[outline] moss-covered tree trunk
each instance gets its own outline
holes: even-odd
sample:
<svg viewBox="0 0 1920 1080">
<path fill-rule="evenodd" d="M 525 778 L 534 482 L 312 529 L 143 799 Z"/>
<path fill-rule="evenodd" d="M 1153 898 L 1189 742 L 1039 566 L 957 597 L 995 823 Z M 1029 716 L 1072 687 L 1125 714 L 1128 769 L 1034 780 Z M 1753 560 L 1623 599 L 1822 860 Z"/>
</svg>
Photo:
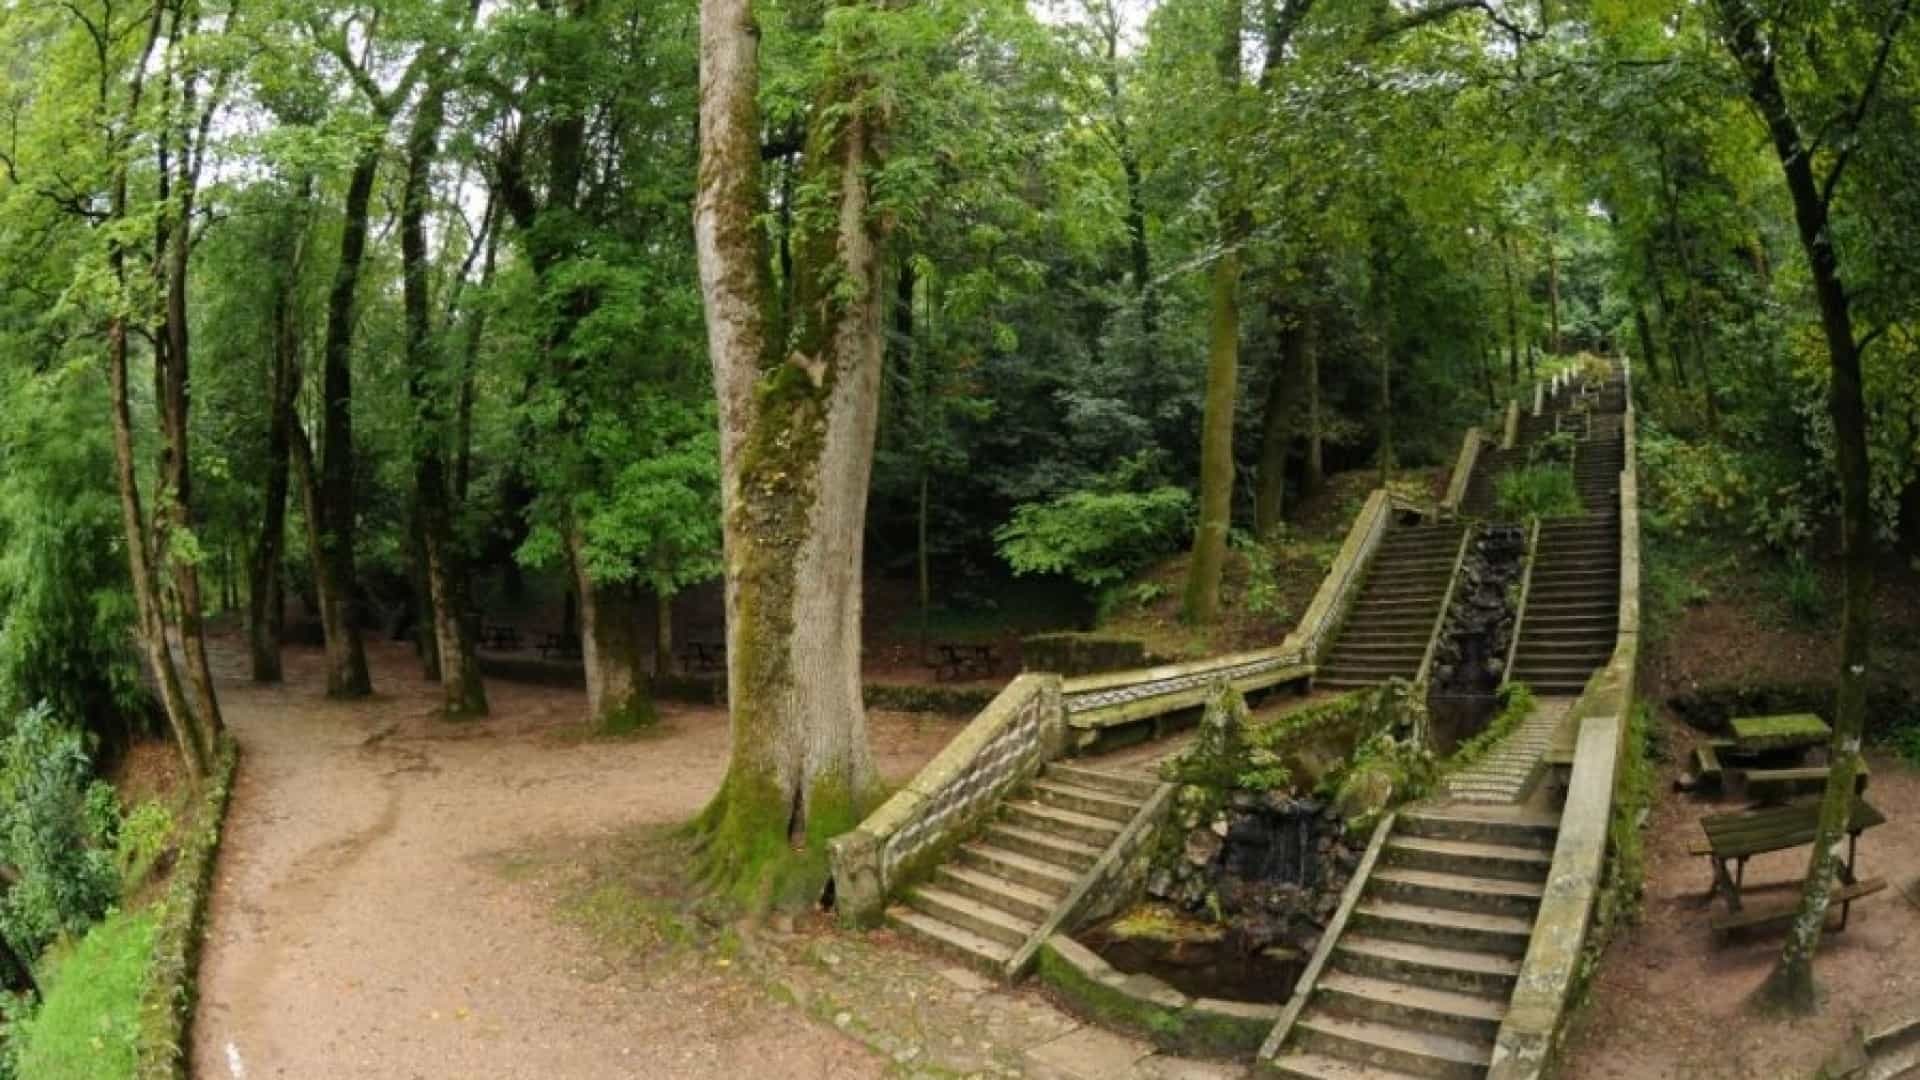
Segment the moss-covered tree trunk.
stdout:
<svg viewBox="0 0 1920 1080">
<path fill-rule="evenodd" d="M 673 594 L 661 589 L 655 589 L 655 620 L 653 673 L 657 679 L 675 674 L 674 652 Z"/>
<path fill-rule="evenodd" d="M 833 216 L 795 238 L 791 308 L 779 319 L 763 235 L 757 29 L 751 0 L 703 0 L 701 11 L 701 155 L 695 213 L 697 245 L 721 424 L 731 753 L 724 785 L 696 824 L 709 884 L 756 906 L 792 906 L 817 901 L 828 878 L 825 842 L 854 826 L 879 792 L 868 745 L 860 681 L 862 540 L 877 417 L 883 343 L 880 262 L 886 226 L 870 205 L 868 177 L 882 159 L 880 117 L 862 104 L 863 73 L 835 61 L 809 117 L 804 184 L 821 190 Z"/>
<path fill-rule="evenodd" d="M 1199 513 L 1183 596 L 1182 615 L 1190 623 L 1207 624 L 1218 618 L 1220 584 L 1226 560 L 1234 478 L 1233 439 L 1238 377 L 1239 319 L 1239 287 L 1243 269 L 1242 247 L 1252 226 L 1237 188 L 1237 180 L 1230 180 L 1217 211 L 1222 249 L 1213 267 L 1209 296 L 1208 356 L 1201 438 L 1201 464 Z M 1242 41 L 1244 12 L 1239 2 L 1225 5 L 1216 62 L 1223 94 L 1236 95 L 1242 87 Z M 1217 144 L 1222 154 L 1229 154 L 1233 121 L 1230 104 L 1221 118 Z"/>
<path fill-rule="evenodd" d="M 651 725 L 657 718 L 641 635 L 639 631 L 642 604 L 639 590 L 629 582 L 597 582 L 591 577 L 584 539 L 576 528 L 569 533 L 569 553 L 579 598 L 577 611 L 589 709 L 589 725 L 606 734 L 625 734 Z"/>
<path fill-rule="evenodd" d="M 1776 67 L 1776 53 L 1750 0 L 1718 0 L 1725 42 L 1747 77 L 1749 96 L 1765 122 L 1785 176 L 1802 245 L 1808 260 L 1831 362 L 1829 401 L 1841 485 L 1844 582 L 1841 658 L 1828 776 L 1800 904 L 1778 963 L 1757 996 L 1761 1003 L 1807 1014 L 1818 1007 L 1812 964 L 1829 908 L 1831 889 L 1845 854 L 1865 720 L 1873 571 L 1867 421 L 1858 341 L 1830 225 L 1831 200 L 1848 156 L 1841 155 L 1823 181 L 1815 177 L 1813 155 L 1791 108 Z M 1885 50 L 1904 24 L 1909 5 L 1903 5 L 1886 31 Z M 1876 85 L 1870 76 L 1855 115 L 1864 115 Z"/>
</svg>

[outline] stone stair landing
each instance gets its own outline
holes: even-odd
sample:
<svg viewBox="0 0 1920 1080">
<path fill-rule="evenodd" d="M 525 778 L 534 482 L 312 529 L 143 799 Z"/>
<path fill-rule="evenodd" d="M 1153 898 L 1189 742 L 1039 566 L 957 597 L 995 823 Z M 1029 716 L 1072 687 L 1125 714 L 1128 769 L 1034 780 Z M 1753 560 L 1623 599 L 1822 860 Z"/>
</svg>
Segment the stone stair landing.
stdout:
<svg viewBox="0 0 1920 1080">
<path fill-rule="evenodd" d="M 1561 727 L 1565 723 L 1575 698 L 1564 697 L 1538 698 L 1534 709 L 1509 735 L 1477 762 L 1447 777 L 1444 784 L 1450 797 L 1466 802 L 1490 804 L 1516 804 L 1526 799 L 1542 774 L 1543 762 Z"/>
</svg>

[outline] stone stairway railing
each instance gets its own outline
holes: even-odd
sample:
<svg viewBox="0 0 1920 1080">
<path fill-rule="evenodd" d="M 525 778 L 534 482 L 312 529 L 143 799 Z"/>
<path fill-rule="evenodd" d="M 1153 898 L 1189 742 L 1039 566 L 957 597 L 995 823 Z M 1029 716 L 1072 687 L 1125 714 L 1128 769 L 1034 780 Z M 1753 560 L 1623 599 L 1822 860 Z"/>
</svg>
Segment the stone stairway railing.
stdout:
<svg viewBox="0 0 1920 1080">
<path fill-rule="evenodd" d="M 1640 553 L 1635 417 L 1631 401 L 1631 366 L 1626 365 L 1627 404 L 1622 423 L 1625 455 L 1620 487 L 1620 580 L 1616 647 L 1607 666 L 1595 673 L 1573 706 L 1571 721 L 1577 728 L 1573 766 L 1545 892 L 1508 1012 L 1499 1029 L 1489 1077 L 1493 1080 L 1536 1080 L 1547 1071 L 1563 1030 L 1602 883 L 1616 787 L 1635 694 L 1638 653 Z"/>
</svg>

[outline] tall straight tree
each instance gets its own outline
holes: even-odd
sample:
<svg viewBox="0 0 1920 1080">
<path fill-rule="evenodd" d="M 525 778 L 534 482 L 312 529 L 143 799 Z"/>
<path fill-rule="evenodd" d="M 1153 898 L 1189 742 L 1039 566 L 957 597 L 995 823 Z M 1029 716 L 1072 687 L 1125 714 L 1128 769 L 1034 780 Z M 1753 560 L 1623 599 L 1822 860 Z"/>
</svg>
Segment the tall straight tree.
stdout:
<svg viewBox="0 0 1920 1080">
<path fill-rule="evenodd" d="M 483 716 L 489 711 L 476 653 L 473 627 L 466 616 L 466 572 L 454 535 L 451 481 L 447 461 L 450 439 L 439 349 L 429 309 L 429 259 L 426 224 L 431 175 L 446 114 L 453 49 L 441 48 L 417 107 L 408 138 L 400 224 L 403 273 L 403 301 L 409 390 L 418 423 L 413 433 L 414 493 L 434 639 L 443 694 L 443 714 L 449 717 Z"/>
<path fill-rule="evenodd" d="M 1812 32 L 1770 22 L 1750 0 L 1716 0 L 1722 39 L 1745 76 L 1747 93 L 1765 126 L 1783 170 L 1799 237 L 1808 262 L 1831 367 L 1828 400 L 1840 477 L 1844 576 L 1841 654 L 1829 773 L 1800 904 L 1778 963 L 1759 993 L 1761 1003 L 1806 1013 L 1818 1007 L 1812 964 L 1824 924 L 1853 806 L 1865 720 L 1873 571 L 1867 418 L 1860 357 L 1861 345 L 1834 235 L 1834 203 L 1850 163 L 1865 136 L 1861 129 L 1873 112 L 1895 44 L 1909 26 L 1913 0 L 1863 4 L 1846 29 L 1869 41 L 1861 88 L 1848 95 L 1837 115 L 1820 117 L 1811 128 L 1787 91 L 1780 67 L 1792 53 L 1784 39 L 1812 40 Z"/>
<path fill-rule="evenodd" d="M 826 51 L 825 70 L 808 109 L 800 191 L 808 192 L 813 213 L 801 216 L 785 305 L 774 284 L 761 219 L 765 210 L 761 145 L 759 29 L 754 0 L 702 0 L 700 33 L 700 157 L 695 226 L 721 432 L 731 758 L 723 786 L 698 823 L 707 877 L 714 886 L 759 904 L 810 903 L 825 885 L 825 841 L 854 825 L 878 791 L 868 744 L 860 681 L 863 538 L 883 354 L 881 277 L 888 222 L 873 207 L 870 179 L 883 160 L 886 116 L 865 53 L 911 5 L 901 0 L 839 0 L 825 22 L 839 36 Z"/>
</svg>

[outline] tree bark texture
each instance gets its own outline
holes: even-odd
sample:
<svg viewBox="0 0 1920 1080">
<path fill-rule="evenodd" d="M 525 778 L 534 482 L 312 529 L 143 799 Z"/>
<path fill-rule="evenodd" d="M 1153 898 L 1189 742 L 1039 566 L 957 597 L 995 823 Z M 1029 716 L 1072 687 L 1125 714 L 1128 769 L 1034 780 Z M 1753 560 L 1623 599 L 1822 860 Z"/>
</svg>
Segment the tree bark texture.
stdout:
<svg viewBox="0 0 1920 1080">
<path fill-rule="evenodd" d="M 316 582 L 324 575 L 331 587 L 321 590 L 321 617 L 327 656 L 327 694 L 333 697 L 359 697 L 371 693 L 370 675 L 354 607 L 356 512 L 354 499 L 351 354 L 357 306 L 356 293 L 368 235 L 370 202 L 380 157 L 377 147 L 364 150 L 350 177 L 344 207 L 339 261 L 329 296 L 322 376 L 322 424 L 314 511 L 318 514 L 318 545 L 314 550 Z"/>
<path fill-rule="evenodd" d="M 440 365 L 429 312 L 428 252 L 424 225 L 430 173 L 444 116 L 446 84 L 437 74 L 424 91 L 408 140 L 408 167 L 402 199 L 401 236 L 407 364 L 416 420 L 414 436 L 415 501 L 431 629 L 442 692 L 442 714 L 450 719 L 484 716 L 489 710 L 476 652 L 473 627 L 467 618 L 467 572 L 454 532 L 446 451 L 450 434 L 434 374 Z"/>
<path fill-rule="evenodd" d="M 287 503 L 290 491 L 291 427 L 298 388 L 300 336 L 295 315 L 297 287 L 305 240 L 298 240 L 282 272 L 286 276 L 275 296 L 271 319 L 273 366 L 269 388 L 269 414 L 261 524 L 251 556 L 248 626 L 253 681 L 274 684 L 282 680 L 281 648 L 284 626 L 284 561 Z"/>
<path fill-rule="evenodd" d="M 638 590 L 628 582 L 596 582 L 589 577 L 583 537 L 576 530 L 568 539 L 580 599 L 578 612 L 590 721 L 597 730 L 609 734 L 626 734 L 651 725 L 657 718 L 639 627 L 641 600 Z"/>
<path fill-rule="evenodd" d="M 855 825 L 877 794 L 860 685 L 862 541 L 877 418 L 883 342 L 880 256 L 887 230 L 870 205 L 867 179 L 882 157 L 880 117 L 858 106 L 862 73 L 842 68 L 828 72 L 807 126 L 806 181 L 828 190 L 835 220 L 795 238 L 790 338 L 772 334 L 773 297 L 762 231 L 757 30 L 751 0 L 703 0 L 701 11 L 701 155 L 695 213 L 696 237 L 721 425 L 731 755 L 724 785 L 700 821 L 706 875 L 713 884 L 757 905 L 795 906 L 817 900 L 827 878 L 825 843 Z"/>
<path fill-rule="evenodd" d="M 1296 433 L 1300 393 L 1305 375 L 1306 311 L 1291 314 L 1292 321 L 1281 328 L 1278 361 L 1271 371 L 1263 417 L 1262 442 L 1256 489 L 1255 526 L 1257 537 L 1263 540 L 1273 535 L 1280 525 L 1284 512 L 1286 467 Z"/>
</svg>

